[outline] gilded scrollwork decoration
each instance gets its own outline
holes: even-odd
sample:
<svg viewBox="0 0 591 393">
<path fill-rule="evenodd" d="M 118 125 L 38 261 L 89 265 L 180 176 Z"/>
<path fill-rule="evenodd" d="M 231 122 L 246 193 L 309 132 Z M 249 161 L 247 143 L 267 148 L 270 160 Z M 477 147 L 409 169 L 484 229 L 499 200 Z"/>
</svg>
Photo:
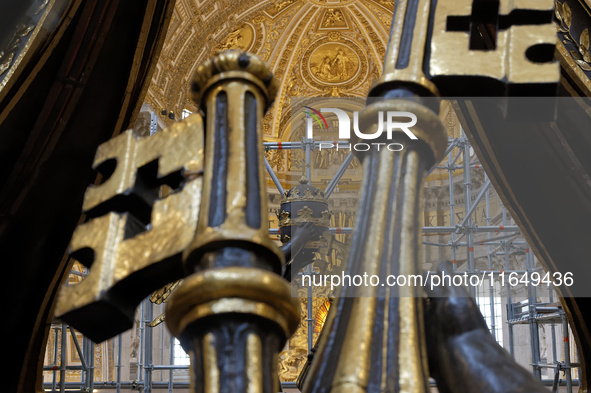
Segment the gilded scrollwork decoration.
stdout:
<svg viewBox="0 0 591 393">
<path fill-rule="evenodd" d="M 42 23 L 43 18 L 50 2 L 49 0 L 39 0 L 35 10 L 27 20 L 20 23 L 16 26 L 12 36 L 4 48 L 0 52 L 0 84 L 0 90 L 4 83 L 4 79 L 10 74 L 9 70 L 18 64 L 18 60 L 19 56 L 27 51 L 31 41 L 35 34 L 33 33 L 38 25 Z"/>
<path fill-rule="evenodd" d="M 589 51 L 590 42 L 589 31 L 587 27 L 581 32 L 578 40 L 574 37 L 571 29 L 572 21 L 572 13 L 569 5 L 565 2 L 555 1 L 555 15 L 556 19 L 555 24 L 559 32 L 563 34 L 563 43 L 569 46 L 568 50 L 576 63 L 583 71 L 591 71 L 591 55 Z M 569 48 L 573 46 L 573 50 Z"/>
<path fill-rule="evenodd" d="M 35 27 L 35 25 L 19 24 L 12 38 L 5 49 L 0 53 L 0 75 L 4 75 L 12 65 L 17 55 L 21 49 L 23 41 L 25 41 L 25 39 Z"/>
<path fill-rule="evenodd" d="M 284 167 L 285 159 L 285 155 L 284 150 L 266 150 L 265 155 L 268 161 L 271 166 L 272 167 L 279 171 L 282 171 Z"/>
</svg>

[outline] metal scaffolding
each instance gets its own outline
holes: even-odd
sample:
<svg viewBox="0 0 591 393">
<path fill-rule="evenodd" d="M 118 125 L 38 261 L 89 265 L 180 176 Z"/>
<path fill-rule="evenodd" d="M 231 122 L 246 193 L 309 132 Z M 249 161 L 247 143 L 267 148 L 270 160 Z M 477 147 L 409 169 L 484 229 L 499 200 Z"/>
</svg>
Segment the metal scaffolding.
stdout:
<svg viewBox="0 0 591 393">
<path fill-rule="evenodd" d="M 173 370 L 188 370 L 190 366 L 174 364 L 174 338 L 167 330 L 169 346 L 168 364 L 154 364 L 153 329 L 148 325 L 153 321 L 154 311 L 154 304 L 146 298 L 141 304 L 139 312 L 139 342 L 138 349 L 137 378 L 130 381 L 122 381 L 122 333 L 111 340 L 115 355 L 113 367 L 115 373 L 113 381 L 94 381 L 94 373 L 95 345 L 91 340 L 84 336 L 82 346 L 79 345 L 76 333 L 71 327 L 61 323 L 52 324 L 51 329 L 54 335 L 52 363 L 44 365 L 43 370 L 53 372 L 52 381 L 43 383 L 44 391 L 60 392 L 71 391 L 90 392 L 97 389 L 111 389 L 119 392 L 123 389 L 140 390 L 148 393 L 155 389 L 166 389 L 171 393 L 176 388 L 189 388 L 189 382 L 174 382 Z M 73 344 L 82 365 L 67 365 L 67 335 L 70 330 Z M 66 374 L 67 370 L 81 370 L 80 382 L 66 382 Z M 153 381 L 153 374 L 157 371 L 168 371 L 168 381 Z M 58 362 L 58 353 L 60 354 Z"/>
<path fill-rule="evenodd" d="M 494 275 L 516 273 L 521 275 L 541 271 L 541 267 L 536 267 L 533 254 L 516 225 L 510 225 L 507 209 L 502 205 L 501 225 L 492 225 L 491 208 L 491 181 L 484 172 L 485 182 L 473 199 L 472 170 L 483 170 L 477 158 L 471 159 L 471 147 L 468 139 L 463 130 L 459 138 L 450 138 L 444 159 L 429 171 L 428 176 L 436 169 L 446 170 L 448 174 L 450 226 L 426 226 L 422 228 L 424 234 L 450 235 L 450 240 L 446 243 L 423 240 L 425 246 L 450 247 L 454 272 L 458 274 L 479 275 L 483 273 Z M 555 392 L 560 383 L 559 372 L 564 371 L 566 391 L 571 393 L 573 384 L 570 370 L 579 365 L 570 363 L 570 347 L 568 337 L 568 323 L 560 305 L 555 305 L 564 334 L 564 348 L 565 360 L 561 362 L 557 360 L 555 330 L 556 318 L 545 319 L 538 313 L 547 308 L 547 304 L 537 304 L 536 286 L 530 285 L 528 280 L 528 315 L 515 321 L 511 313 L 507 314 L 507 331 L 510 355 L 515 357 L 513 325 L 518 324 L 529 324 L 532 374 L 542 381 L 541 368 L 556 368 L 555 380 L 543 380 L 546 385 L 551 384 Z M 265 149 L 302 149 L 306 151 L 305 159 L 306 177 L 312 181 L 310 151 L 320 146 L 325 150 L 333 142 L 305 140 L 285 143 L 271 142 L 265 143 Z M 540 323 L 551 323 L 554 363 L 544 365 L 540 361 L 540 348 L 538 328 Z M 454 173 L 458 170 L 462 170 L 464 191 L 464 216 L 460 222 L 456 222 L 456 210 L 454 186 Z M 346 158 L 326 188 L 325 193 L 328 199 L 353 159 L 352 151 Z M 488 291 L 490 310 L 490 330 L 497 341 L 496 335 L 494 297 L 501 294 L 496 294 L 492 281 Z M 475 262 L 475 247 L 485 247 L 488 270 L 477 269 Z M 486 225 L 476 225 L 472 219 L 476 209 L 484 199 L 485 205 Z M 525 270 L 511 269 L 510 256 L 515 253 L 525 253 Z M 284 189 L 266 158 L 265 165 L 270 176 L 280 194 L 284 194 Z M 493 255 L 504 256 L 504 270 L 493 270 Z M 353 232 L 353 227 L 331 227 L 328 232 L 334 234 L 348 234 Z M 458 270 L 459 257 L 461 248 L 465 249 L 465 269 Z M 513 296 L 510 285 L 506 285 L 507 308 L 511 309 Z M 308 321 L 312 321 L 310 287 L 308 287 Z M 475 241 L 475 235 L 485 233 L 487 239 Z M 309 333 L 308 340 L 309 352 L 313 346 L 312 337 Z M 470 286 L 470 295 L 476 298 L 475 287 Z M 332 148 L 342 148 L 341 143 L 334 143 Z M 279 229 L 270 229 L 271 234 L 279 234 Z M 550 299 L 554 298 L 553 289 L 549 288 Z M 457 164 L 461 157 L 462 165 Z"/>
<path fill-rule="evenodd" d="M 535 267 L 533 254 L 516 225 L 510 225 L 506 208 L 502 207 L 501 217 L 495 220 L 491 215 L 491 183 L 485 173 L 483 185 L 474 199 L 471 171 L 482 169 L 477 159 L 472 160 L 470 155 L 471 147 L 466 136 L 463 132 L 459 138 L 449 138 L 444 160 L 431 169 L 430 174 L 436 169 L 446 170 L 449 192 L 450 226 L 426 226 L 422 228 L 425 235 L 449 235 L 449 242 L 422 241 L 425 246 L 436 247 L 450 247 L 454 273 L 474 275 L 484 273 L 496 275 L 513 272 L 530 274 L 540 269 Z M 44 365 L 43 370 L 52 372 L 52 381 L 43 383 L 43 389 L 63 392 L 67 389 L 78 389 L 82 392 L 91 392 L 95 389 L 115 389 L 118 393 L 123 389 L 141 390 L 148 392 L 165 389 L 172 393 L 175 388 L 188 388 L 189 382 L 174 382 L 174 370 L 188 370 L 188 365 L 174 365 L 174 337 L 167 331 L 170 346 L 168 364 L 154 364 L 153 330 L 149 326 L 154 316 L 154 304 L 147 299 L 142 302 L 139 312 L 139 337 L 137 379 L 130 381 L 122 381 L 122 334 L 113 339 L 115 380 L 106 382 L 94 382 L 95 344 L 84 336 L 81 347 L 76 339 L 72 340 L 82 365 L 72 366 L 66 364 L 66 350 L 67 330 L 75 338 L 75 331 L 64 324 L 57 323 L 51 326 L 54 335 L 52 363 Z M 525 314 L 517 312 L 518 306 L 514 303 L 510 286 L 505 289 L 508 308 L 508 319 L 507 324 L 509 351 L 514 357 L 514 338 L 513 325 L 529 323 L 533 374 L 541 379 L 541 367 L 552 367 L 556 369 L 556 378 L 551 383 L 557 386 L 559 371 L 565 371 L 567 391 L 572 393 L 572 385 L 578 381 L 571 380 L 570 370 L 578 365 L 569 363 L 569 339 L 564 340 L 565 362 L 557 361 L 556 339 L 554 325 L 551 325 L 554 363 L 550 365 L 540 363 L 538 323 L 561 323 L 564 334 L 568 338 L 568 326 L 562 309 L 555 304 L 537 304 L 536 286 L 528 286 L 527 310 Z M 347 148 L 348 144 L 303 139 L 301 142 L 264 142 L 266 150 L 299 149 L 304 151 L 305 161 L 304 169 L 307 178 L 312 182 L 312 152 L 322 146 L 324 150 L 331 143 L 333 148 Z M 458 178 L 453 174 L 459 170 L 463 173 L 465 216 L 457 221 L 454 186 Z M 325 196 L 330 198 L 355 156 L 350 151 L 325 189 Z M 311 286 L 307 289 L 308 332 L 307 336 L 308 352 L 313 349 L 313 314 L 312 301 L 313 295 Z M 489 287 L 491 334 L 496 335 L 494 298 L 499 295 L 490 282 Z M 511 270 L 510 255 L 526 252 L 526 270 Z M 472 218 L 476 209 L 483 200 L 485 204 L 486 225 L 477 226 Z M 265 156 L 264 165 L 281 196 L 286 191 Z M 479 270 L 476 266 L 475 247 L 484 249 L 488 270 Z M 81 370 L 80 382 L 66 382 L 67 370 Z M 353 227 L 329 227 L 329 234 L 351 234 Z M 504 270 L 493 270 L 493 259 L 495 255 L 504 256 Z M 168 371 L 168 381 L 153 381 L 154 371 Z M 281 383 L 284 388 L 294 388 L 296 383 Z M 458 261 L 464 261 L 465 254 L 465 269 L 460 270 Z M 279 233 L 278 228 L 270 228 L 271 236 Z M 71 273 L 84 276 L 87 272 L 72 271 Z M 475 289 L 471 287 L 471 296 L 476 296 Z M 312 265 L 306 268 L 308 273 L 312 273 Z M 486 234 L 486 238 L 477 240 L 481 234 Z M 554 296 L 550 290 L 550 300 Z M 457 164 L 461 157 L 462 165 Z"/>
</svg>

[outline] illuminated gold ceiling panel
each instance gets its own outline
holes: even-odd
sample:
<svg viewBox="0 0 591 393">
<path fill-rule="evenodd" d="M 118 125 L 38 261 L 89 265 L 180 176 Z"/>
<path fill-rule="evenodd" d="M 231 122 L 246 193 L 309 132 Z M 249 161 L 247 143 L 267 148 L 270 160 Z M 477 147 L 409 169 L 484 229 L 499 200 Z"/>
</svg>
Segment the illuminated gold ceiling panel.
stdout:
<svg viewBox="0 0 591 393">
<path fill-rule="evenodd" d="M 287 0 L 245 1 L 239 2 L 228 0 L 178 0 L 167 36 L 146 100 L 156 110 L 165 109 L 179 114 L 183 108 L 195 109 L 188 96 L 190 78 L 198 65 L 220 50 L 238 48 L 255 53 L 269 63 L 281 86 L 274 107 L 265 118 L 265 136 L 267 140 L 285 140 L 284 133 L 289 115 L 289 98 L 295 96 L 317 96 L 366 97 L 370 84 L 380 75 L 393 11 L 393 1 L 327 0 Z"/>
</svg>

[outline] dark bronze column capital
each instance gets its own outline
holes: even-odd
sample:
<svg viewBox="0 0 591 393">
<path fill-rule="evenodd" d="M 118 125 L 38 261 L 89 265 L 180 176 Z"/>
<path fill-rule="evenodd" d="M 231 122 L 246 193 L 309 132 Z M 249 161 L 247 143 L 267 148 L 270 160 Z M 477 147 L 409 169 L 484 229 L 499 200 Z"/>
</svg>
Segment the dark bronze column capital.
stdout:
<svg viewBox="0 0 591 393">
<path fill-rule="evenodd" d="M 227 313 L 249 314 L 270 320 L 281 330 L 286 338 L 295 332 L 300 322 L 299 305 L 297 298 L 291 298 L 289 286 L 285 285 L 285 280 L 278 275 L 261 269 L 240 267 L 229 267 L 221 269 L 212 269 L 192 275 L 183 281 L 183 285 L 174 293 L 168 305 L 166 322 L 171 332 L 177 337 L 181 336 L 191 323 L 202 318 Z"/>
</svg>

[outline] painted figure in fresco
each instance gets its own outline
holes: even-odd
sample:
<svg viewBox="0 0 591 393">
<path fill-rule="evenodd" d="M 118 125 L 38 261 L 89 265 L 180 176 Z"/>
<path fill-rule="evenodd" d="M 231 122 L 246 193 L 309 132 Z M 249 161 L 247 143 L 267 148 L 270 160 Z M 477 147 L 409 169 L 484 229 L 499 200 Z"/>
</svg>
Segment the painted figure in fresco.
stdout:
<svg viewBox="0 0 591 393">
<path fill-rule="evenodd" d="M 312 70 L 315 76 L 323 80 L 330 82 L 334 81 L 336 82 L 345 80 L 349 78 L 354 64 L 343 48 L 342 47 L 335 50 L 331 50 L 327 55 L 326 54 L 319 65 L 313 65 Z"/>
<path fill-rule="evenodd" d="M 333 76 L 337 77 L 341 80 L 345 80 L 348 76 L 348 70 L 350 65 L 350 61 L 349 57 L 345 54 L 343 49 L 341 48 L 337 49 L 337 54 L 333 60 L 331 65 L 333 69 Z"/>
<path fill-rule="evenodd" d="M 332 73 L 331 60 L 329 56 L 326 56 L 323 61 L 323 62 L 319 68 L 318 73 L 317 71 L 317 76 L 323 79 L 331 79 L 332 75 Z"/>
</svg>

